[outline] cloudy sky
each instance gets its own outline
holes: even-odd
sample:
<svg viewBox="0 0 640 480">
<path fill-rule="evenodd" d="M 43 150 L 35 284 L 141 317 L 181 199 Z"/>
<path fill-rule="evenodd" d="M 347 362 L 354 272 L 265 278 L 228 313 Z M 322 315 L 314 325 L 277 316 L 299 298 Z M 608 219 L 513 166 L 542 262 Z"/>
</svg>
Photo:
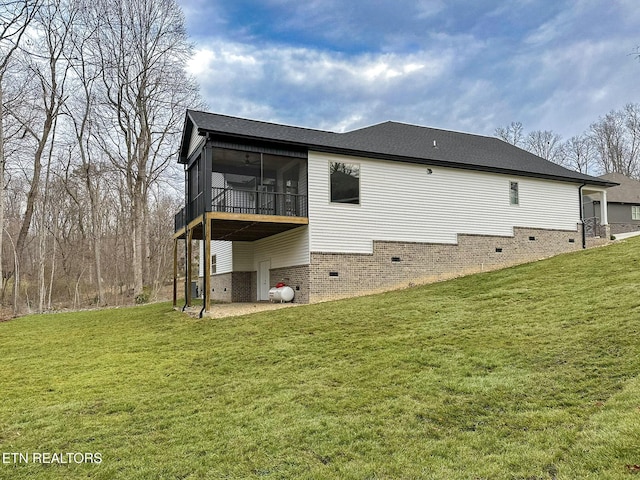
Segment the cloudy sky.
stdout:
<svg viewBox="0 0 640 480">
<path fill-rule="evenodd" d="M 188 68 L 197 78 L 209 111 L 255 119 L 341 132 L 388 120 L 489 135 L 498 127 L 520 120 L 527 131 L 550 128 L 565 138 L 584 132 L 599 116 L 630 103 L 640 103 L 640 62 L 632 55 L 640 44 L 640 6 L 636 0 L 521 0 L 517 1 L 475 0 L 178 0 L 185 13 L 188 32 L 197 50 Z"/>
</svg>

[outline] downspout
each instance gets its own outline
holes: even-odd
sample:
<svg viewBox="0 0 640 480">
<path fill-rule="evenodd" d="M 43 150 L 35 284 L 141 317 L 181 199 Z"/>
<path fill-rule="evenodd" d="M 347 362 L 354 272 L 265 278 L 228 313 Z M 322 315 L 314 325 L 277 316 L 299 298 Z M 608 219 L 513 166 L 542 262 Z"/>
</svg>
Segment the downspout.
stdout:
<svg viewBox="0 0 640 480">
<path fill-rule="evenodd" d="M 584 214 L 582 188 L 587 185 L 584 182 L 579 188 L 579 202 L 580 218 L 582 226 L 582 248 L 586 250 L 586 234 L 584 220 Z"/>
<path fill-rule="evenodd" d="M 206 244 L 208 240 L 208 227 L 207 223 L 209 222 L 206 211 L 203 213 L 204 217 L 202 225 L 203 231 L 203 248 L 202 253 L 201 262 L 208 262 L 210 266 L 211 259 L 210 251 L 210 240 L 209 243 L 209 250 Z M 199 318 L 203 318 L 203 315 L 207 306 L 207 295 L 209 294 L 207 286 L 208 284 L 206 280 L 207 274 L 210 278 L 210 273 L 209 268 L 206 263 L 203 263 L 203 287 L 204 292 L 203 297 L 203 303 L 202 308 L 199 313 Z"/>
<path fill-rule="evenodd" d="M 190 260 L 188 257 L 188 236 L 185 232 L 186 237 L 185 238 L 185 292 L 184 290 L 185 298 L 185 303 L 182 309 L 182 312 L 186 311 L 188 294 L 187 289 L 191 286 L 189 285 L 190 275 L 189 266 Z"/>
<path fill-rule="evenodd" d="M 206 297 L 203 297 L 203 304 L 202 308 L 199 313 L 199 318 L 203 318 L 203 315 L 205 311 L 206 307 Z M 206 296 L 206 293 L 205 294 Z"/>
</svg>

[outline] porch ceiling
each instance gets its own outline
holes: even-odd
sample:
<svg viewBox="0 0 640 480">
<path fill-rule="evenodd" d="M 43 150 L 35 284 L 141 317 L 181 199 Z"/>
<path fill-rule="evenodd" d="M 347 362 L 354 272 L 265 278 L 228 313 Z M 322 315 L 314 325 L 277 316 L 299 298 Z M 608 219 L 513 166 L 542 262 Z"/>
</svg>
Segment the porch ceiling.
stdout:
<svg viewBox="0 0 640 480">
<path fill-rule="evenodd" d="M 595 195 L 603 193 L 601 192 L 606 192 L 606 189 L 604 188 L 584 187 L 582 190 L 583 195 Z"/>
<path fill-rule="evenodd" d="M 221 212 L 208 212 L 207 218 L 211 227 L 211 240 L 240 241 L 254 241 L 264 238 L 308 224 L 308 218 L 304 217 L 293 217 L 273 216 L 242 214 L 232 214 Z M 193 240 L 204 240 L 204 235 L 201 223 L 193 227 Z"/>
</svg>

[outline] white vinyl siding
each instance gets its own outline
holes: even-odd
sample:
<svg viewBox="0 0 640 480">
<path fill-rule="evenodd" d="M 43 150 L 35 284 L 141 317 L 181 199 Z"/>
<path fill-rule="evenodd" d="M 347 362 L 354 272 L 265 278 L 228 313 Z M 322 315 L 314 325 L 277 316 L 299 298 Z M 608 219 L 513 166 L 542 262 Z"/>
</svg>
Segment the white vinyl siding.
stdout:
<svg viewBox="0 0 640 480">
<path fill-rule="evenodd" d="M 301 227 L 253 242 L 233 242 L 233 271 L 257 271 L 258 265 L 261 261 L 270 260 L 272 269 L 293 266 L 309 264 L 309 236 L 307 227 Z"/>
<path fill-rule="evenodd" d="M 232 242 L 226 241 L 211 241 L 211 256 L 216 255 L 216 274 L 227 273 L 232 271 Z M 201 260 L 199 263 L 199 275 L 200 277 L 204 276 L 204 264 Z M 200 254 L 199 258 L 203 259 L 204 253 L 204 243 L 199 241 L 200 247 Z"/>
<path fill-rule="evenodd" d="M 227 273 L 233 271 L 257 271 L 257 266 L 260 261 L 270 259 L 272 268 L 277 268 L 309 264 L 309 236 L 307 227 L 301 227 L 253 242 L 211 241 L 211 255 L 216 255 L 217 274 Z M 204 264 L 200 261 L 199 274 L 201 278 L 204 274 Z M 200 258 L 203 258 L 203 245 L 200 241 Z"/>
<path fill-rule="evenodd" d="M 254 265 L 253 244 L 250 242 L 233 242 L 233 265 L 234 271 L 254 271 L 258 269 Z"/>
<path fill-rule="evenodd" d="M 578 185 L 569 183 L 457 169 L 309 152 L 309 242 L 311 252 L 372 253 L 373 240 L 455 244 L 459 233 L 512 236 L 514 227 L 575 230 L 579 221 Z M 330 162 L 358 163 L 360 167 L 360 207 L 331 203 L 328 199 Z M 518 182 L 519 208 L 511 207 L 509 194 L 510 182 Z"/>
</svg>

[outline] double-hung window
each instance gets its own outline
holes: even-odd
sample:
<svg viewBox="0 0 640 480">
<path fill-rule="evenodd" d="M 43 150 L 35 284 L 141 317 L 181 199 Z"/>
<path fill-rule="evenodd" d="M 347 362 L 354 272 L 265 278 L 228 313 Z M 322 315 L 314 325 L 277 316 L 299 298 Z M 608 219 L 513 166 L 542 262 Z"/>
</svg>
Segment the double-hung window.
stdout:
<svg viewBox="0 0 640 480">
<path fill-rule="evenodd" d="M 632 209 L 632 220 L 640 220 L 640 205 L 635 205 L 631 207 Z"/>
</svg>

